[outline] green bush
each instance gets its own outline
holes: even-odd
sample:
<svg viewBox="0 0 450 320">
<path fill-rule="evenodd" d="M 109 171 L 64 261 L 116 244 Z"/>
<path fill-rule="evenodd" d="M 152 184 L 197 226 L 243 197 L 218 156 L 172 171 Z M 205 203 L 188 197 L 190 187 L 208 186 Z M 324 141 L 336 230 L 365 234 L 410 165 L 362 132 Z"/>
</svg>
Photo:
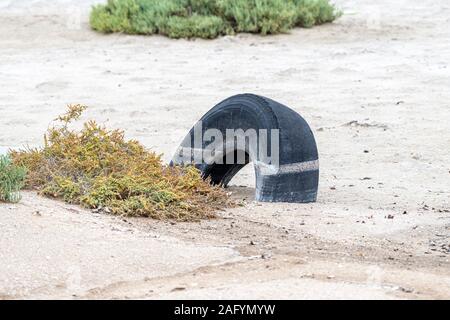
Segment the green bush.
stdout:
<svg viewBox="0 0 450 320">
<path fill-rule="evenodd" d="M 165 33 L 172 38 L 188 38 L 197 37 L 210 39 L 215 38 L 223 32 L 223 21 L 216 16 L 203 16 L 195 14 L 188 17 L 173 16 L 168 19 L 166 27 L 167 29 Z"/>
<path fill-rule="evenodd" d="M 232 34 L 239 32 L 259 33 L 264 35 L 285 32 L 294 27 L 310 27 L 335 20 L 340 14 L 328 0 L 163 0 L 108 0 L 107 4 L 94 6 L 91 13 L 90 20 L 91 27 L 95 30 L 106 33 L 115 32 L 122 32 L 132 34 L 161 34 L 174 38 L 214 38 L 221 35 Z"/>
<path fill-rule="evenodd" d="M 266 34 L 284 32 L 291 28 L 295 25 L 296 12 L 296 8 L 293 1 L 279 0 L 256 0 L 252 1 L 240 0 L 224 0 L 219 2 L 219 8 L 225 19 L 231 23 L 236 32 L 248 32 Z"/>
<path fill-rule="evenodd" d="M 10 156 L 0 155 L 0 202 L 17 202 L 20 200 L 20 196 L 19 191 L 24 185 L 25 178 L 26 174 L 26 170 L 22 167 L 17 166 L 12 163 L 9 157 Z"/>
</svg>

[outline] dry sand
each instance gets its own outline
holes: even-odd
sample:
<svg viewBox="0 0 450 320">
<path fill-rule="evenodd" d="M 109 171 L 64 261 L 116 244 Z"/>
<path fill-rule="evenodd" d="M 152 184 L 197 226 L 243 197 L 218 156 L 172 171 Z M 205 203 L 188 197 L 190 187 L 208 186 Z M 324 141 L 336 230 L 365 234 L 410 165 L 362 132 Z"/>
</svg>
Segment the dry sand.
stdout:
<svg viewBox="0 0 450 320">
<path fill-rule="evenodd" d="M 0 204 L 0 298 L 361 298 L 450 298 L 450 28 L 450 4 L 446 1 L 337 1 L 346 14 L 335 23 L 311 29 L 297 29 L 286 35 L 263 37 L 246 34 L 209 41 L 172 40 L 157 36 L 100 35 L 88 29 L 87 17 L 92 0 L 42 1 L 3 1 L 0 5 L 0 149 L 39 144 L 50 121 L 63 111 L 66 103 L 84 103 L 92 106 L 86 116 L 126 130 L 127 135 L 162 153 L 167 161 L 193 123 L 217 102 L 235 93 L 250 92 L 264 95 L 286 104 L 303 115 L 315 132 L 320 154 L 321 178 L 318 203 L 312 204 L 270 204 L 253 202 L 254 177 L 250 166 L 233 180 L 232 195 L 246 201 L 246 206 L 221 212 L 219 219 L 197 223 L 172 223 L 141 219 L 126 219 L 100 215 L 26 192 L 20 205 Z"/>
</svg>

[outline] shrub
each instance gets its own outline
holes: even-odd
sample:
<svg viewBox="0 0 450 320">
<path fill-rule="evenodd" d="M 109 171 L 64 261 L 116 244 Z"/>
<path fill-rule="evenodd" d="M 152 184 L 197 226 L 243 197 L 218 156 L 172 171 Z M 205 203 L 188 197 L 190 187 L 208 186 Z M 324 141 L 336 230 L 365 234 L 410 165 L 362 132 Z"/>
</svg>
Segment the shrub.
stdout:
<svg viewBox="0 0 450 320">
<path fill-rule="evenodd" d="M 207 38 L 214 38 L 220 35 L 242 32 L 259 33 L 264 35 L 285 32 L 296 26 L 305 27 L 331 22 L 337 18 L 340 14 L 328 0 L 163 0 L 108 0 L 107 4 L 94 6 L 91 13 L 90 20 L 91 27 L 95 30 L 106 33 L 113 32 L 123 32 L 133 34 L 162 34 L 174 38 L 190 38 L 194 37 Z"/>
<path fill-rule="evenodd" d="M 227 21 L 231 21 L 233 27 L 236 32 L 245 32 L 260 33 L 264 35 L 271 33 L 285 32 L 294 26 L 295 20 L 295 7 L 293 1 L 277 0 L 257 0 L 253 1 L 239 0 L 224 0 L 219 3 L 220 10 L 223 14 Z"/>
<path fill-rule="evenodd" d="M 196 14 L 188 17 L 184 17 L 174 16 L 169 18 L 166 26 L 167 28 L 166 33 L 169 37 L 174 38 L 186 38 L 199 37 L 209 39 L 215 38 L 223 32 L 223 21 L 219 18 L 215 16 L 202 16 Z"/>
<path fill-rule="evenodd" d="M 9 156 L 4 155 L 0 155 L 0 202 L 18 202 L 20 199 L 20 195 L 19 190 L 24 186 L 24 182 L 26 174 L 25 168 L 14 165 L 11 160 Z"/>
<path fill-rule="evenodd" d="M 70 128 L 70 124 L 79 118 L 86 107 L 81 105 L 70 105 L 67 113 L 55 120 L 60 124 L 50 128 L 44 137 L 44 147 L 40 149 L 31 149 L 12 152 L 11 156 L 15 164 L 27 167 L 29 173 L 26 180 L 26 187 L 36 189 L 43 195 L 62 199 L 68 203 L 79 204 L 89 208 L 99 209 L 105 212 L 120 215 L 152 217 L 160 219 L 195 220 L 214 216 L 214 211 L 230 204 L 227 195 L 221 188 L 212 186 L 207 181 L 203 181 L 198 170 L 193 167 L 170 167 L 162 164 L 160 156 L 146 149 L 136 140 L 125 140 L 123 130 L 109 130 L 93 121 L 86 122 L 82 129 L 77 131 Z"/>
</svg>

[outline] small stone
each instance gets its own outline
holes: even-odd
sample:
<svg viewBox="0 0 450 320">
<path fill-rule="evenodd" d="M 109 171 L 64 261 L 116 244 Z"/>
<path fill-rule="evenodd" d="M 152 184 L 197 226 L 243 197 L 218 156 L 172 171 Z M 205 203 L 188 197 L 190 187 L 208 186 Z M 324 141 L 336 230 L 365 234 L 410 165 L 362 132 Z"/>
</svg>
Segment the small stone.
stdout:
<svg viewBox="0 0 450 320">
<path fill-rule="evenodd" d="M 400 286 L 399 290 L 406 293 L 413 293 L 414 291 L 413 289 L 401 287 Z"/>
<path fill-rule="evenodd" d="M 35 211 L 31 214 L 34 216 L 40 216 L 38 217 L 42 216 L 42 215 L 39 210 Z"/>
<path fill-rule="evenodd" d="M 271 255 L 267 253 L 263 253 L 261 256 L 262 259 L 268 259 L 272 256 Z"/>
</svg>

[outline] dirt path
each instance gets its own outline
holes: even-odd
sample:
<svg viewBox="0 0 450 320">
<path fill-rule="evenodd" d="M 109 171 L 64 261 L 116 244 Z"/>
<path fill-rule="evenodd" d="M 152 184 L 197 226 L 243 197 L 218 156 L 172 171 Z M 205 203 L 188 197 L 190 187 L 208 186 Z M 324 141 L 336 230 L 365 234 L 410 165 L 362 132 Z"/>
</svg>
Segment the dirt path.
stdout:
<svg viewBox="0 0 450 320">
<path fill-rule="evenodd" d="M 321 176 L 318 204 L 258 204 L 252 201 L 254 177 L 250 166 L 234 179 L 233 196 L 245 202 L 245 206 L 220 213 L 219 219 L 197 223 L 173 223 L 139 219 L 124 219 L 99 215 L 25 192 L 22 204 L 15 205 L 0 204 L 0 298 L 64 297 L 91 298 L 450 298 L 450 70 L 448 64 L 450 53 L 450 5 L 445 1 L 358 1 L 337 1 L 347 14 L 334 24 L 272 37 L 242 35 L 210 41 L 169 40 L 162 37 L 140 37 L 121 35 L 99 35 L 89 30 L 85 21 L 91 0 L 84 0 L 75 6 L 71 1 L 55 2 L 47 8 L 44 1 L 21 0 L 0 10 L 0 148 L 39 144 L 50 121 L 63 110 L 66 103 L 79 102 L 92 106 L 86 116 L 126 130 L 128 137 L 136 138 L 169 158 L 193 123 L 216 102 L 233 94 L 247 92 L 262 94 L 284 103 L 301 113 L 313 127 L 319 147 Z M 74 16 L 82 22 L 80 29 Z"/>
</svg>

